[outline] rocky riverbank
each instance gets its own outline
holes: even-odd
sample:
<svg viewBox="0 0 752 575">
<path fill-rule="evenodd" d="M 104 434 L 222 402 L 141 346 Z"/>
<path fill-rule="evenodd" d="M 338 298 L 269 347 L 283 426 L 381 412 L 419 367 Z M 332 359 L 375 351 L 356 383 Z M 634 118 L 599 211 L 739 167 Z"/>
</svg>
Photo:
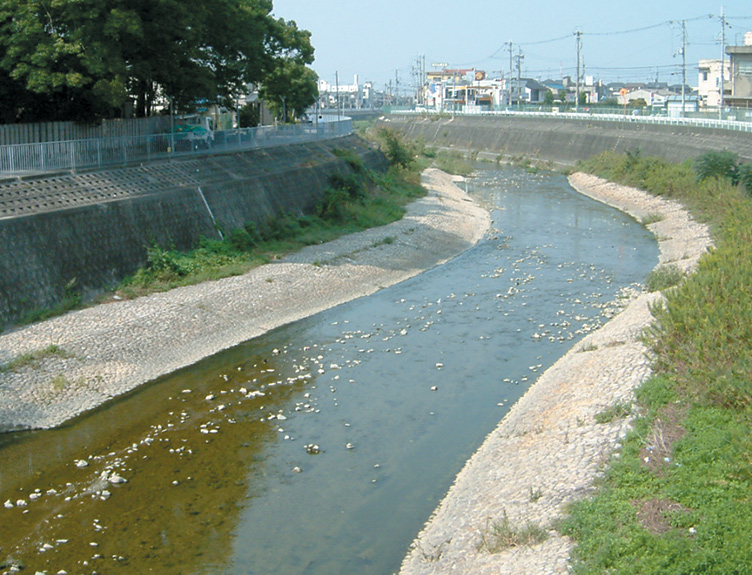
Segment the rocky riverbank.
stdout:
<svg viewBox="0 0 752 575">
<path fill-rule="evenodd" d="M 409 206 L 406 216 L 393 224 L 344 237 L 324 245 L 310 247 L 277 262 L 260 267 L 245 275 L 178 289 L 133 300 L 92 307 L 0 335 L 0 366 L 14 366 L 0 370 L 0 430 L 31 428 L 51 428 L 157 378 L 273 329 L 399 282 L 450 259 L 479 242 L 490 225 L 490 214 L 475 204 L 453 182 L 453 178 L 435 169 L 425 171 L 423 181 L 430 194 Z"/>
<path fill-rule="evenodd" d="M 563 515 L 566 504 L 588 495 L 603 464 L 618 448 L 630 422 L 622 418 L 605 424 L 596 423 L 595 415 L 618 403 L 632 401 L 634 389 L 650 375 L 649 361 L 639 335 L 652 319 L 649 308 L 661 295 L 644 293 L 602 328 L 586 337 L 540 377 L 495 429 L 457 477 L 455 483 L 413 545 L 400 570 L 403 575 L 451 573 L 496 574 L 534 574 L 567 573 L 572 542 L 552 529 L 553 523 Z M 631 214 L 640 221 L 654 221 L 647 226 L 657 238 L 660 250 L 659 266 L 672 264 L 690 272 L 711 244 L 707 228 L 693 221 L 681 205 L 583 174 L 574 174 L 569 181 L 579 192 Z M 529 524 L 548 532 L 547 540 L 536 545 L 513 547 L 493 553 L 495 531 L 508 526 L 517 530 Z"/>
</svg>

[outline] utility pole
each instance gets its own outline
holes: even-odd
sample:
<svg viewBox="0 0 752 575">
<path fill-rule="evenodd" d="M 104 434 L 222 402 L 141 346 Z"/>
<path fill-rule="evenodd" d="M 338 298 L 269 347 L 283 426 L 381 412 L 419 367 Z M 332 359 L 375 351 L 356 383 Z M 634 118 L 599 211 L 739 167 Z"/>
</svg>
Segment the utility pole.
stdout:
<svg viewBox="0 0 752 575">
<path fill-rule="evenodd" d="M 521 86 L 521 62 L 524 57 L 521 48 L 518 47 L 517 64 L 517 83 L 518 103 L 518 107 L 522 108 L 521 107 L 521 92 L 520 94 Z"/>
<path fill-rule="evenodd" d="M 686 79 L 686 51 L 687 43 L 686 20 L 682 20 L 682 89 L 681 93 L 682 97 L 682 118 L 685 114 L 686 97 L 685 93 Z"/>
<path fill-rule="evenodd" d="M 725 67 L 725 58 L 726 36 L 726 23 L 723 6 L 721 9 L 722 38 L 722 52 L 720 78 L 720 96 L 719 119 L 723 120 L 724 97 Z"/>
<path fill-rule="evenodd" d="M 512 104 L 512 85 L 513 63 L 513 47 L 512 41 L 508 41 L 509 59 L 509 97 L 508 104 L 511 108 Z"/>
<path fill-rule="evenodd" d="M 576 37 L 577 53 L 576 76 L 576 87 L 575 108 L 576 112 L 579 112 L 579 108 L 580 80 L 580 73 L 581 51 L 581 39 L 582 33 L 579 29 L 575 33 Z"/>
<path fill-rule="evenodd" d="M 399 105 L 399 71 L 395 69 L 395 103 L 398 107 Z"/>
</svg>

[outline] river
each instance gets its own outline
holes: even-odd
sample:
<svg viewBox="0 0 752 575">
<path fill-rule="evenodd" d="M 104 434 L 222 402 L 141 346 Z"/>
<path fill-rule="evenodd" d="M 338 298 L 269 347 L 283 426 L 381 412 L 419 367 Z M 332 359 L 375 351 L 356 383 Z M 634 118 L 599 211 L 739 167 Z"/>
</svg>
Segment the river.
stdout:
<svg viewBox="0 0 752 575">
<path fill-rule="evenodd" d="M 471 454 L 534 380 L 584 335 L 610 318 L 658 261 L 657 245 L 645 228 L 619 212 L 576 194 L 562 175 L 480 164 L 469 193 L 490 208 L 494 222 L 490 237 L 453 261 L 398 285 L 281 328 L 148 385 L 57 430 L 0 435 L 0 549 L 0 572 L 21 563 L 31 572 L 294 574 L 389 573 L 396 571 L 408 547 Z"/>
</svg>

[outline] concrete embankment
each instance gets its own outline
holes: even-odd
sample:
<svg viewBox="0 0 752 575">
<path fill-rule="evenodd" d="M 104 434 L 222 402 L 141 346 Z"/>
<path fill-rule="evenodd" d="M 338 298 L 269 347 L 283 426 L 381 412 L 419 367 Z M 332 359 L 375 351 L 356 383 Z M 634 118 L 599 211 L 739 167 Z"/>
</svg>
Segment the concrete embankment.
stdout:
<svg viewBox="0 0 752 575">
<path fill-rule="evenodd" d="M 411 138 L 420 138 L 435 146 L 483 153 L 488 159 L 522 157 L 570 165 L 605 151 L 624 152 L 639 150 L 642 155 L 658 157 L 677 162 L 692 159 L 709 150 L 733 150 L 743 161 L 752 161 L 752 135 L 748 133 L 691 126 L 650 124 L 634 121 L 619 122 L 598 120 L 596 116 L 578 120 L 517 115 L 499 116 L 414 116 L 392 115 L 381 120 L 381 125 L 393 127 L 401 131 Z"/>
<path fill-rule="evenodd" d="M 55 307 L 72 290 L 87 296 L 113 285 L 146 263 L 148 246 L 156 244 L 164 248 L 191 249 L 201 237 L 218 238 L 218 228 L 227 232 L 251 222 L 259 224 L 282 212 L 300 214 L 310 210 L 320 199 L 334 172 L 347 172 L 353 169 L 336 151 L 346 150 L 360 157 L 367 167 L 378 170 L 387 169 L 384 156 L 359 137 L 352 136 L 322 142 L 283 146 L 240 153 L 174 160 L 111 170 L 0 182 L 0 312 L 0 327 L 35 309 Z"/>
</svg>

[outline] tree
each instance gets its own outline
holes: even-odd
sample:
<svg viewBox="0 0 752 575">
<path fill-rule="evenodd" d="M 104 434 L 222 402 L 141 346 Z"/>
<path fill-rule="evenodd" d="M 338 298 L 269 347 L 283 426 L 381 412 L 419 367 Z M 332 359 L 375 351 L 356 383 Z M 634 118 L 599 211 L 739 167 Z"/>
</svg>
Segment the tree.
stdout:
<svg viewBox="0 0 752 575">
<path fill-rule="evenodd" d="M 547 106 L 551 106 L 554 104 L 555 98 L 554 94 L 551 90 L 547 90 L 544 96 L 544 104 Z"/>
<path fill-rule="evenodd" d="M 282 121 L 287 122 L 289 118 L 297 118 L 303 115 L 306 109 L 316 101 L 318 96 L 317 76 L 313 70 L 292 60 L 283 60 L 278 62 L 276 67 L 265 77 L 259 92 L 269 108 L 275 115 L 280 117 L 286 114 Z"/>
<path fill-rule="evenodd" d="M 258 82 L 275 68 L 282 58 L 305 66 L 314 60 L 309 33 L 271 15 L 271 0 L 0 0 L 0 67 L 25 90 L 49 104 L 41 119 L 95 120 L 104 116 L 121 114 L 126 101 L 133 101 L 137 116 L 149 116 L 160 97 L 172 101 L 177 109 L 188 109 L 200 102 L 229 103 L 250 82 Z"/>
</svg>

